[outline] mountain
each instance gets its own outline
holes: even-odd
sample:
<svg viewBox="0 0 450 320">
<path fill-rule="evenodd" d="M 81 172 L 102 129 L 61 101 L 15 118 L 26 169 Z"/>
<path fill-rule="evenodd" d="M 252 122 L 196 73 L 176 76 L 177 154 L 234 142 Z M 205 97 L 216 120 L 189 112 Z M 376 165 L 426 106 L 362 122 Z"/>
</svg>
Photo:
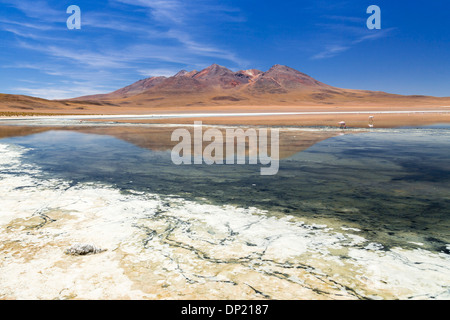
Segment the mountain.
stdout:
<svg viewBox="0 0 450 320">
<path fill-rule="evenodd" d="M 333 88 L 314 79 L 307 75 L 289 67 L 280 65 L 276 65 L 266 72 L 254 69 L 238 71 L 234 72 L 225 67 L 214 64 L 198 72 L 182 70 L 172 77 L 154 77 L 138 81 L 134 84 L 105 95 L 85 96 L 76 99 L 111 99 L 124 98 L 134 95 L 146 92 L 176 92 L 180 89 L 180 93 L 206 91 L 237 89 L 245 89 L 246 92 L 252 92 L 255 94 L 268 92 L 271 93 L 283 93 L 294 90 L 298 90 L 328 88 Z"/>
<path fill-rule="evenodd" d="M 107 94 L 81 97 L 73 99 L 72 101 L 98 101 L 137 107 L 167 107 L 237 105 L 286 105 L 290 106 L 303 105 L 331 105 L 335 104 L 350 105 L 370 104 L 379 105 L 391 104 L 404 105 L 432 105 L 438 103 L 447 103 L 440 98 L 421 96 L 407 96 L 364 90 L 353 90 L 334 87 L 321 82 L 308 75 L 287 66 L 277 64 L 265 72 L 256 69 L 242 70 L 234 72 L 223 66 L 214 64 L 200 71 L 190 71 L 182 70 L 171 77 L 156 77 L 140 80 L 135 83 L 123 88 Z"/>
<path fill-rule="evenodd" d="M 336 108 L 343 105 L 348 108 L 369 106 L 386 108 L 397 107 L 419 107 L 446 106 L 450 105 L 450 98 L 441 98 L 415 95 L 411 96 L 406 96 L 375 91 L 342 89 L 321 82 L 304 73 L 284 65 L 275 65 L 265 72 L 257 69 L 240 70 L 235 72 L 216 63 L 200 71 L 192 71 L 182 70 L 170 77 L 159 76 L 143 79 L 110 93 L 93 95 L 64 100 L 55 100 L 51 101 L 32 97 L 13 95 L 0 95 L 0 112 L 60 112 L 91 113 L 101 112 L 110 113 L 133 112 L 139 113 L 151 110 L 159 111 L 189 109 L 196 107 L 209 108 L 228 107 L 232 106 L 244 111 L 250 106 L 257 107 L 269 106 L 285 110 L 303 106 L 311 107 L 310 110 L 316 110 L 320 107 Z"/>
<path fill-rule="evenodd" d="M 183 70 L 171 77 L 153 77 L 146 79 L 140 80 L 126 87 L 107 94 L 86 96 L 73 99 L 76 100 L 103 100 L 126 99 L 132 97 L 145 99 L 144 95 L 146 96 L 163 95 L 168 96 L 194 94 L 220 94 L 215 101 L 221 100 L 221 96 L 244 96 L 249 95 L 255 97 L 266 94 L 282 94 L 295 91 L 300 92 L 314 92 L 333 89 L 333 87 L 320 82 L 307 75 L 289 67 L 280 65 L 275 65 L 266 72 L 254 69 L 246 70 L 242 70 L 234 72 L 225 67 L 214 64 L 198 72 L 194 70 L 190 72 Z M 235 98 L 241 100 L 239 97 Z"/>
<path fill-rule="evenodd" d="M 317 89 L 328 89 L 333 87 L 324 84 L 303 73 L 289 67 L 280 65 L 275 65 L 269 70 L 265 73 L 261 74 L 260 79 L 273 80 L 277 82 L 280 86 L 286 90 L 294 90 Z"/>
</svg>

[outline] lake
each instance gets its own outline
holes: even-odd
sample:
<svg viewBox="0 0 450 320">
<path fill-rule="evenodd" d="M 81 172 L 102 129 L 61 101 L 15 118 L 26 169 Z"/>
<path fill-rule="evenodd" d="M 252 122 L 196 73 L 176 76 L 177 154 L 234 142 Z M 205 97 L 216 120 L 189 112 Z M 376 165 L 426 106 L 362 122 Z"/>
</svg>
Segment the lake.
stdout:
<svg viewBox="0 0 450 320">
<path fill-rule="evenodd" d="M 0 139 L 0 225 L 5 236 L 0 245 L 0 284 L 0 298 L 56 298 L 116 298 L 124 297 L 141 299 L 184 298 L 252 299 L 257 298 L 290 299 L 418 299 L 450 298 L 450 128 L 443 126 L 437 127 L 342 131 L 334 129 L 287 129 L 281 139 L 279 172 L 272 176 L 260 176 L 260 165 L 174 165 L 171 160 L 168 134 L 174 128 L 166 129 L 163 133 L 117 128 L 113 133 L 96 128 L 83 131 L 53 128 L 39 133 Z M 64 250 L 75 242 L 95 244 L 108 250 L 101 254 L 81 257 L 66 256 Z"/>
</svg>

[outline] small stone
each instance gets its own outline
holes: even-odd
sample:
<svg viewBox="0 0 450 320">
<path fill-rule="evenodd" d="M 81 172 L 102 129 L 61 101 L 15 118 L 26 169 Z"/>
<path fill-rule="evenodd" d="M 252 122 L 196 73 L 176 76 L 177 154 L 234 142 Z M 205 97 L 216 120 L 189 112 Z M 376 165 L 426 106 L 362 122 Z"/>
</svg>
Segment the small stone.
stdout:
<svg viewBox="0 0 450 320">
<path fill-rule="evenodd" d="M 88 244 L 75 244 L 70 247 L 71 248 L 66 249 L 65 253 L 69 255 L 73 255 L 75 256 L 82 255 L 97 254 L 106 251 L 106 249 L 102 249 L 95 246 L 96 245 Z"/>
</svg>

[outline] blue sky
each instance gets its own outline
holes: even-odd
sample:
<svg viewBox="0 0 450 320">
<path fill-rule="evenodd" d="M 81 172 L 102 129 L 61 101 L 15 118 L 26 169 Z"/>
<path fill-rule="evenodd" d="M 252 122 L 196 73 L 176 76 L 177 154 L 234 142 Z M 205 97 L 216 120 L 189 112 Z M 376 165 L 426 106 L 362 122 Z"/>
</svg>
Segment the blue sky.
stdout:
<svg viewBox="0 0 450 320">
<path fill-rule="evenodd" d="M 231 0 L 112 0 L 106 1 L 0 0 L 0 93 L 23 94 L 53 99 L 67 98 L 90 94 L 109 92 L 147 77 L 160 75 L 171 76 L 181 69 L 200 70 L 215 62 L 234 70 L 254 68 L 265 71 L 275 64 L 288 65 L 330 85 L 344 88 L 376 90 L 402 94 L 419 94 L 441 96 L 450 96 L 450 2 L 446 0 L 418 1 L 386 0 L 285 0 L 281 1 Z M 374 4 L 381 8 L 381 30 L 370 30 L 366 27 L 367 7 Z M 65 24 L 69 16 L 65 11 L 69 5 L 78 5 L 81 9 L 81 30 L 69 30 Z"/>
</svg>

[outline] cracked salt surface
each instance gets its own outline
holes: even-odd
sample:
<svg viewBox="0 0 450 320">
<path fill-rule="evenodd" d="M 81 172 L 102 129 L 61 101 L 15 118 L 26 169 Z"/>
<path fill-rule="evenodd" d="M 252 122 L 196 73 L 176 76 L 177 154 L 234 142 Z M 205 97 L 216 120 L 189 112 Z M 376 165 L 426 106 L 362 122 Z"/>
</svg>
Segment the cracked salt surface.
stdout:
<svg viewBox="0 0 450 320">
<path fill-rule="evenodd" d="M 450 299 L 450 255 L 442 253 L 434 253 L 421 249 L 409 250 L 398 248 L 384 250 L 382 246 L 353 233 L 360 230 L 340 226 L 306 223 L 298 216 L 278 216 L 260 209 L 213 205 L 142 192 L 125 194 L 107 184 L 81 183 L 74 185 L 62 179 L 42 179 L 38 167 L 22 163 L 21 158 L 27 149 L 9 144 L 0 144 L 0 225 L 2 236 L 0 243 L 0 298 L 9 299 L 251 299 L 259 298 L 286 299 L 332 299 L 391 298 Z M 68 256 L 63 252 L 75 243 L 90 243 L 107 250 L 99 254 L 86 256 Z"/>
</svg>

